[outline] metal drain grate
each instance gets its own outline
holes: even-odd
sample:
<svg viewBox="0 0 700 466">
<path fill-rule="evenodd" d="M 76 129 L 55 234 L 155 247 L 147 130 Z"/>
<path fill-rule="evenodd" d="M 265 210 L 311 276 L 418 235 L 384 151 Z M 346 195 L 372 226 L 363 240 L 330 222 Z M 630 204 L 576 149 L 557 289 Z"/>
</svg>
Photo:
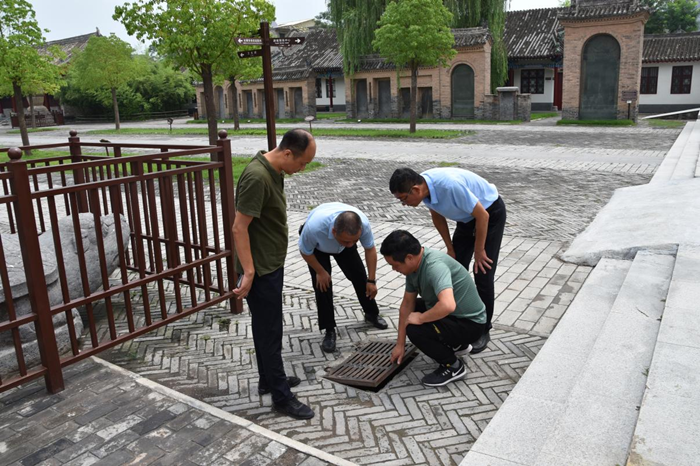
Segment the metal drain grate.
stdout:
<svg viewBox="0 0 700 466">
<path fill-rule="evenodd" d="M 366 343 L 341 364 L 329 370 L 325 378 L 332 381 L 352 386 L 376 388 L 400 369 L 399 364 L 390 364 L 390 356 L 396 341 L 372 341 Z M 402 366 L 409 361 L 411 356 L 416 350 L 415 346 L 407 342 Z"/>
</svg>

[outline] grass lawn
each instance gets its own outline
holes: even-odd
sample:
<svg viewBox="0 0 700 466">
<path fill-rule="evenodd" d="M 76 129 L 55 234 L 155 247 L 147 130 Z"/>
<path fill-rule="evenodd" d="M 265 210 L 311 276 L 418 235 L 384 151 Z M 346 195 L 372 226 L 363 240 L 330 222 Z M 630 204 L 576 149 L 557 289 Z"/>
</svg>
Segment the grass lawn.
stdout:
<svg viewBox="0 0 700 466">
<path fill-rule="evenodd" d="M 472 134 L 474 132 L 437 130 L 417 130 L 414 134 L 409 133 L 408 129 L 402 130 L 364 129 L 321 128 L 313 130 L 313 136 L 358 137 L 412 138 L 427 139 L 451 139 Z M 97 130 L 89 131 L 88 134 L 99 135 L 126 134 L 139 135 L 207 135 L 207 128 L 181 128 L 173 129 L 171 133 L 168 129 L 149 129 L 128 128 L 119 130 Z M 229 128 L 227 129 L 229 137 L 236 136 L 265 136 L 267 133 L 265 129 L 242 129 L 238 131 L 234 131 Z"/>
<path fill-rule="evenodd" d="M 631 120 L 559 120 L 556 125 L 569 125 L 592 126 L 608 126 L 612 127 L 619 126 L 636 126 L 635 122 Z"/>
<path fill-rule="evenodd" d="M 519 120 L 500 121 L 494 120 L 479 120 L 449 119 L 417 119 L 416 121 L 417 125 L 424 123 L 463 124 L 506 124 L 513 125 L 523 123 Z M 379 119 L 347 119 L 339 120 L 339 122 L 356 123 L 403 123 L 408 124 L 410 123 L 409 119 L 397 119 L 393 118 Z"/>
<path fill-rule="evenodd" d="M 275 122 L 281 124 L 301 123 L 305 123 L 304 119 L 294 118 L 276 119 Z M 266 119 L 254 118 L 241 118 L 238 122 L 242 124 L 249 123 L 266 123 Z M 207 120 L 189 120 L 185 122 L 188 124 L 196 124 L 205 125 L 207 124 Z M 233 119 L 224 119 L 220 120 L 216 119 L 219 124 L 232 124 L 234 123 Z"/>
<path fill-rule="evenodd" d="M 438 163 L 438 167 L 452 167 L 457 166 L 460 164 L 456 162 L 448 162 L 442 161 Z"/>
<path fill-rule="evenodd" d="M 531 115 L 531 119 L 532 121 L 542 119 L 556 117 L 560 115 L 556 112 L 532 112 Z"/>
<path fill-rule="evenodd" d="M 345 112 L 319 112 L 316 116 L 317 121 L 318 120 L 337 119 L 343 119 L 347 116 Z"/>
<path fill-rule="evenodd" d="M 56 131 L 62 129 L 61 127 L 42 127 L 38 128 L 28 128 L 28 133 L 45 132 L 52 131 Z M 20 130 L 19 129 L 15 129 L 7 132 L 9 134 L 20 134 Z"/>
<path fill-rule="evenodd" d="M 23 153 L 21 160 L 25 161 L 34 160 L 53 157 L 64 156 L 70 156 L 70 151 L 50 150 L 33 150 L 31 156 L 28 156 Z M 0 163 L 4 163 L 10 160 L 7 152 L 0 152 Z"/>
<path fill-rule="evenodd" d="M 649 126 L 661 128 L 681 128 L 685 126 L 687 122 L 682 120 L 665 120 L 649 119 L 651 120 L 644 120 L 649 122 Z"/>
</svg>

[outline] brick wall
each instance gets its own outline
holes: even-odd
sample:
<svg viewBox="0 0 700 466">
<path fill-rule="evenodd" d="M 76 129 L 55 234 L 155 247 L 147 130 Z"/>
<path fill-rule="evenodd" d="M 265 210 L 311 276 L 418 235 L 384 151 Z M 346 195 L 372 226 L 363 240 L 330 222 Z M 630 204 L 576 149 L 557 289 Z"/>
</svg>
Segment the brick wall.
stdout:
<svg viewBox="0 0 700 466">
<path fill-rule="evenodd" d="M 581 21 L 561 20 L 565 30 L 564 50 L 563 115 L 564 119 L 579 119 L 581 83 L 581 68 L 583 48 L 588 40 L 597 34 L 608 34 L 615 38 L 620 46 L 620 65 L 618 87 L 618 119 L 627 118 L 627 101 L 622 100 L 622 91 L 636 91 L 640 86 L 644 24 L 647 18 L 647 13 L 641 13 L 632 17 L 622 18 L 599 19 L 594 21 Z M 638 101 L 634 101 L 632 113 L 635 120 L 638 109 Z"/>
</svg>

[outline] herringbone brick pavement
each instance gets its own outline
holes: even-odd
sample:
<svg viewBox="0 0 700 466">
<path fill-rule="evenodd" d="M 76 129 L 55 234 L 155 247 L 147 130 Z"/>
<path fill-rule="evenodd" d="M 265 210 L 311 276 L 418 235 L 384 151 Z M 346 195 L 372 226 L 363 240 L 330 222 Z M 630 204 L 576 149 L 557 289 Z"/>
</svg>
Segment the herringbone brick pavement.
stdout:
<svg viewBox="0 0 700 466">
<path fill-rule="evenodd" d="M 228 332 L 220 332 L 217 326 L 218 318 L 231 316 L 221 307 L 203 311 L 102 354 L 108 360 L 174 389 L 251 420 L 277 432 L 360 464 L 457 464 L 494 414 L 544 342 L 544 337 L 513 331 L 495 330 L 488 350 L 478 355 L 465 358 L 469 371 L 466 379 L 441 388 L 422 387 L 419 379 L 434 368 L 434 363 L 421 355 L 377 394 L 326 381 L 323 377 L 326 368 L 349 355 L 358 342 L 371 338 L 394 340 L 398 314 L 395 309 L 384 313 L 393 326 L 383 332 L 362 324 L 362 310 L 355 301 L 347 298 L 336 298 L 336 311 L 340 334 L 337 351 L 331 355 L 320 351 L 321 334 L 317 331 L 315 305 L 312 291 L 287 287 L 285 294 L 283 355 L 288 373 L 300 377 L 304 382 L 294 390 L 301 400 L 310 404 L 317 414 L 311 421 L 297 421 L 279 417 L 271 412 L 270 397 L 257 395 L 258 378 L 248 313 L 234 317 Z M 114 302 L 119 318 L 125 320 L 119 303 Z"/>
</svg>

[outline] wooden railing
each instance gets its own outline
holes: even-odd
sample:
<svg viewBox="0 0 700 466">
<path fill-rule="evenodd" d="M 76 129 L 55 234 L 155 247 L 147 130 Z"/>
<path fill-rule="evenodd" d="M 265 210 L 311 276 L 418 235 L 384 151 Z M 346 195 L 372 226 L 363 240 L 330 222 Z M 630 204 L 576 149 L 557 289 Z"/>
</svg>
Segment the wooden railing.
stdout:
<svg viewBox="0 0 700 466">
<path fill-rule="evenodd" d="M 43 375 L 48 391 L 54 393 L 63 389 L 63 367 L 208 307 L 225 302 L 233 314 L 241 311 L 241 303 L 232 296 L 236 281 L 233 258 L 234 185 L 230 142 L 225 131 L 220 131 L 217 146 L 156 145 L 81 142 L 73 130 L 67 143 L 28 147 L 33 150 L 68 148 L 70 155 L 22 161 L 22 148 L 5 149 L 11 160 L 0 165 L 0 227 L 4 234 L 0 239 L 0 280 L 7 320 L 0 319 L 0 336 L 10 334 L 15 351 L 16 371 L 0 375 L 0 392 Z M 6 252 L 1 238 L 9 238 L 14 233 L 21 249 L 21 262 L 26 280 L 26 295 L 31 305 L 31 312 L 17 316 Z M 118 268 L 110 274 L 103 236 L 103 228 L 106 220 L 115 226 Z M 41 360 L 33 365 L 26 363 L 21 330 L 34 327 Z M 69 345 L 62 354 L 56 339 L 53 318 L 65 313 Z M 97 255 L 89 256 L 85 248 L 84 230 L 93 229 Z M 74 309 L 80 309 L 86 326 L 81 339 L 74 325 Z M 56 267 L 58 278 L 47 284 L 44 262 L 48 258 Z M 78 270 L 66 270 L 64 260 L 69 253 L 76 254 Z M 90 256 L 99 262 L 99 276 L 88 276 Z M 82 152 L 85 147 L 104 148 L 106 155 L 89 155 Z M 71 217 L 68 231 L 59 229 L 59 218 Z M 65 251 L 61 243 L 67 237 L 73 241 L 74 251 Z M 61 299 L 52 304 L 50 296 L 57 286 Z M 128 223 L 128 237 L 124 237 L 122 225 Z M 79 281 L 79 293 L 68 292 Z M 80 276 L 69 284 L 71 274 Z M 125 151 L 136 152 L 140 155 L 124 155 Z"/>
</svg>

